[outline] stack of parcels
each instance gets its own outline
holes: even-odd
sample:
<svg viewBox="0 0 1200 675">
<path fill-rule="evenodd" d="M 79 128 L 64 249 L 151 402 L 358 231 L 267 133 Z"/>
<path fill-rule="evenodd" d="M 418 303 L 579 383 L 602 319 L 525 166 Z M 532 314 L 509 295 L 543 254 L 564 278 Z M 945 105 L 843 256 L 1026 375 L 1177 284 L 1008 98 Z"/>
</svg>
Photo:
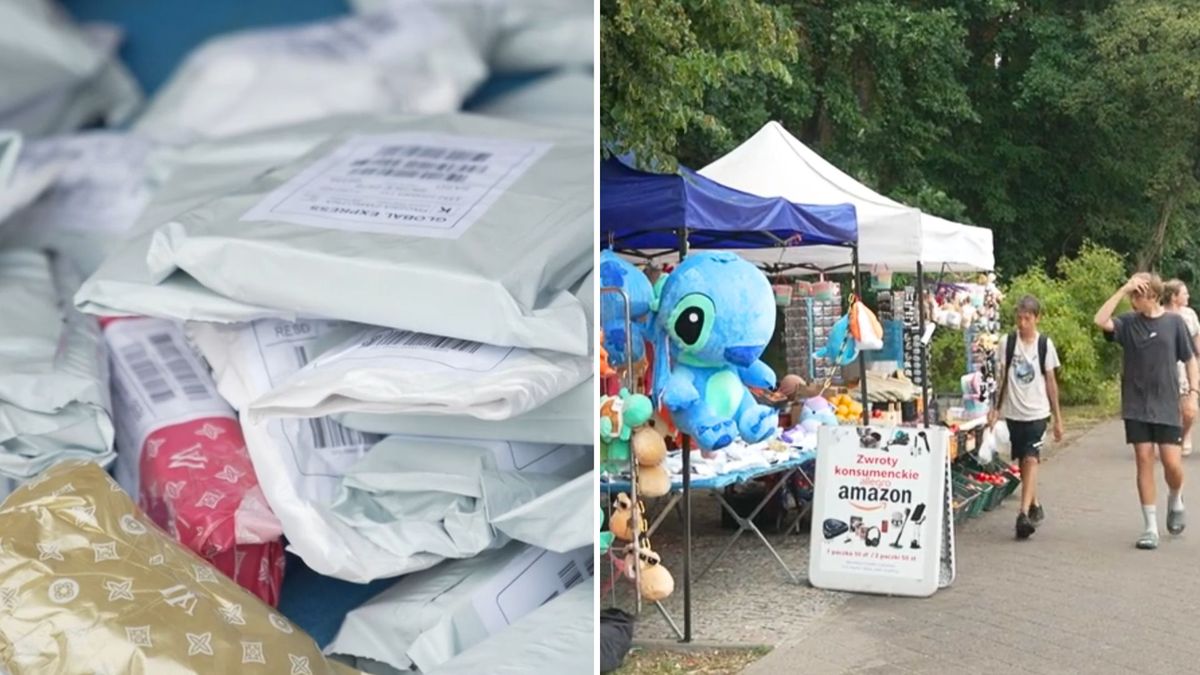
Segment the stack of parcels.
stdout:
<svg viewBox="0 0 1200 675">
<path fill-rule="evenodd" d="M 583 75 L 562 73 L 544 89 L 497 103 L 496 114 L 535 121 L 536 126 L 452 113 L 491 70 L 580 66 L 591 62 L 592 9 L 572 0 L 384 0 L 350 18 L 294 28 L 249 31 L 214 39 L 192 54 L 129 132 L 101 131 L 51 136 L 93 122 L 116 124 L 127 119 L 141 96 L 113 55 L 120 35 L 106 27 L 75 28 L 43 0 L 18 0 L 0 7 L 0 306 L 12 320 L 0 323 L 0 490 L 26 488 L 0 517 L 37 515 L 37 539 L 59 538 L 32 553 L 0 544 L 0 601 L 18 622 L 0 626 L 0 659 L 13 673 L 61 670 L 101 631 L 125 669 L 205 668 L 204 656 L 283 669 L 342 672 L 281 639 L 235 639 L 252 602 L 282 636 L 293 631 L 267 608 L 279 602 L 286 548 L 320 573 L 356 583 L 399 577 L 400 582 L 349 619 L 336 644 L 337 658 L 385 671 L 415 668 L 430 672 L 531 671 L 578 672 L 591 667 L 593 496 L 592 266 L 593 164 L 590 102 L 582 109 Z M 204 624 L 160 642 L 156 628 L 130 624 L 141 608 L 57 602 L 76 587 L 55 583 L 56 563 L 103 553 L 71 532 L 51 532 L 39 513 L 71 509 L 78 529 L 148 557 L 108 580 L 90 604 L 136 602 L 185 609 L 210 601 L 223 630 Z M 108 468 L 141 509 L 110 501 L 89 464 Z M 38 645 L 13 639 L 40 610 L 32 596 L 50 597 L 54 619 L 38 627 Z M 229 584 L 206 570 L 218 571 L 250 593 L 245 601 L 205 595 L 208 583 Z M 174 540 L 196 556 L 180 558 L 157 541 Z M 147 530 L 159 552 L 138 549 Z M 573 118 L 561 129 L 546 114 Z M 7 72 L 22 57 L 20 78 Z"/>
<path fill-rule="evenodd" d="M 533 593 L 454 641 L 457 651 L 484 640 L 577 583 L 588 585 L 593 532 L 592 419 L 592 139 L 588 133 L 457 115 L 417 117 L 336 118 L 164 151 L 173 166 L 128 239 L 104 261 L 75 297 L 80 309 L 108 317 L 154 317 L 107 325 L 116 381 L 126 388 L 115 399 L 121 479 L 159 523 L 161 510 L 185 542 L 269 602 L 272 596 L 220 561 L 223 551 L 270 544 L 270 520 L 253 506 L 261 493 L 291 550 L 318 573 L 357 583 L 406 575 L 513 574 L 495 555 L 501 551 L 575 559 L 579 574 L 559 579 L 565 563 L 527 570 Z M 406 655 L 407 646 L 392 657 L 357 653 L 397 668 L 440 666 L 458 652 L 430 660 Z M 206 431 L 222 441 L 240 435 L 254 475 L 244 478 L 236 453 L 219 457 Z M 191 406 L 152 415 L 153 425 L 139 425 L 129 407 L 145 414 L 159 389 L 167 405 Z M 403 582 L 371 606 L 425 602 Z M 182 339 L 161 337 L 179 324 L 212 373 L 200 372 Z M 209 550 L 177 528 L 181 522 L 234 536 L 208 537 Z M 591 629 L 570 652 L 590 668 Z M 379 624 L 377 640 L 399 645 L 396 624 Z M 140 334 L 119 344 L 113 332 Z M 556 578 L 566 586 L 541 593 Z"/>
</svg>

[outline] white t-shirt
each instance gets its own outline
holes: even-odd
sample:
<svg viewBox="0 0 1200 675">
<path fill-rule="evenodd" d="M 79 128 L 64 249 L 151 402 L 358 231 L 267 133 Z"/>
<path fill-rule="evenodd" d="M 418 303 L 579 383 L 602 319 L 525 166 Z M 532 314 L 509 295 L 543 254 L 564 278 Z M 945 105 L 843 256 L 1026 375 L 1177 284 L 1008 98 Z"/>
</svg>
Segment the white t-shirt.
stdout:
<svg viewBox="0 0 1200 675">
<path fill-rule="evenodd" d="M 1196 312 L 1189 307 L 1185 307 L 1178 311 L 1188 329 L 1188 336 L 1194 340 L 1197 334 L 1200 333 L 1200 318 L 1198 318 Z M 1179 390 L 1181 395 L 1185 395 L 1188 393 L 1189 385 L 1186 368 L 1186 366 L 1181 362 L 1178 363 L 1179 381 Z"/>
<path fill-rule="evenodd" d="M 1000 343 L 1003 371 L 1007 380 L 1007 388 L 1001 408 L 1001 416 L 1005 419 L 1019 421 L 1034 421 L 1048 418 L 1051 414 L 1051 405 L 1046 389 L 1045 373 L 1039 371 L 1038 346 L 1038 336 L 1027 344 L 1018 336 L 1015 342 L 1013 355 L 1006 354 L 1008 336 L 1003 336 Z M 1061 365 L 1053 341 L 1047 337 L 1046 370 L 1058 369 Z"/>
</svg>

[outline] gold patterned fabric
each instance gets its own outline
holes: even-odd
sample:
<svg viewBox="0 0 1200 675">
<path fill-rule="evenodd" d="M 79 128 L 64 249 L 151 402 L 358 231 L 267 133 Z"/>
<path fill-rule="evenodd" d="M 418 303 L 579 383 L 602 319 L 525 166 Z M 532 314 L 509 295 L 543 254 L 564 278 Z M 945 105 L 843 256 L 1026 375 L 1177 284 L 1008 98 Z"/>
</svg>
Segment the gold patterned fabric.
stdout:
<svg viewBox="0 0 1200 675">
<path fill-rule="evenodd" d="M 156 527 L 106 473 L 90 462 L 72 461 L 57 465 L 17 490 L 0 507 L 0 659 L 12 675 L 47 673 L 89 675 L 98 674 L 167 675 L 190 673 L 265 673 L 291 675 L 347 675 L 358 671 L 325 659 L 313 640 L 269 607 Z"/>
</svg>

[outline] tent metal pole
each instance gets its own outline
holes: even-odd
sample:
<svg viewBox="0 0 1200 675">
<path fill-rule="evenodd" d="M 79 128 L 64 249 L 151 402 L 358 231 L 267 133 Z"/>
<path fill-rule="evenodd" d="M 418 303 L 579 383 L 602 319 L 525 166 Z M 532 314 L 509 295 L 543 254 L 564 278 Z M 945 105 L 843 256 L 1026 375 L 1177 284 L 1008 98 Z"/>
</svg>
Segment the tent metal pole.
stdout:
<svg viewBox="0 0 1200 675">
<path fill-rule="evenodd" d="M 924 336 L 926 329 L 926 308 L 924 300 L 924 270 L 922 261 L 917 261 L 917 280 L 916 287 L 917 291 L 919 336 L 918 343 L 918 355 L 921 379 L 922 413 L 922 424 L 924 428 L 929 428 L 929 378 L 927 348 L 924 341 Z"/>
<path fill-rule="evenodd" d="M 683 593 L 684 617 L 684 627 L 682 643 L 690 643 L 692 638 L 691 573 L 692 541 L 690 461 L 690 438 L 685 434 L 681 438 L 682 466 L 682 485 L 683 491 L 682 506 L 684 525 Z M 688 237 L 686 228 L 681 228 L 679 232 L 679 253 L 681 263 L 688 253 Z"/>
<path fill-rule="evenodd" d="M 870 424 L 870 405 L 868 397 L 867 370 L 864 350 L 859 349 L 860 387 L 863 408 L 862 417 L 862 422 L 865 427 Z M 852 260 L 853 274 L 852 291 L 861 303 L 865 301 L 862 296 L 862 284 L 858 246 L 856 243 L 852 249 Z M 855 317 L 851 317 L 852 322 Z"/>
</svg>

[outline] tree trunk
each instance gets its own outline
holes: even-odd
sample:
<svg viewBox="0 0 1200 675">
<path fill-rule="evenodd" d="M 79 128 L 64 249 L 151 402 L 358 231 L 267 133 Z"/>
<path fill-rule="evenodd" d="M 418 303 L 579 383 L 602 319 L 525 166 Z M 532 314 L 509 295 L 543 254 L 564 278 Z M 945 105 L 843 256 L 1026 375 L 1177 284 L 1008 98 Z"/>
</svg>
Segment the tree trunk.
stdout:
<svg viewBox="0 0 1200 675">
<path fill-rule="evenodd" d="M 1169 223 L 1178 198 L 1178 191 L 1174 191 L 1168 194 L 1160 209 L 1159 218 L 1153 235 L 1151 239 L 1139 254 L 1137 264 L 1137 272 L 1151 271 L 1161 257 L 1165 244 L 1165 238 Z"/>
</svg>

